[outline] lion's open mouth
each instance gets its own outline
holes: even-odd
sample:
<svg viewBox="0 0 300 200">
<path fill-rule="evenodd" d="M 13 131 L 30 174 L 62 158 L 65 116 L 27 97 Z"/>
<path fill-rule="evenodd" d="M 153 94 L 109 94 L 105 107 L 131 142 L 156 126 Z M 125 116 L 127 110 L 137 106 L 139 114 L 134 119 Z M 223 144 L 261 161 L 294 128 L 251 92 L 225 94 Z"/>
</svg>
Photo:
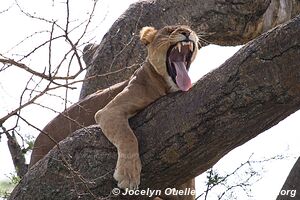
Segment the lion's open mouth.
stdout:
<svg viewBox="0 0 300 200">
<path fill-rule="evenodd" d="M 180 90 L 184 91 L 188 91 L 191 87 L 192 86 L 190 76 L 189 78 L 188 71 L 191 63 L 191 59 L 194 51 L 195 46 L 193 42 L 191 41 L 182 41 L 170 47 L 167 53 L 167 61 L 166 61 L 167 69 L 169 76 L 171 76 L 172 80 L 176 83 Z"/>
</svg>

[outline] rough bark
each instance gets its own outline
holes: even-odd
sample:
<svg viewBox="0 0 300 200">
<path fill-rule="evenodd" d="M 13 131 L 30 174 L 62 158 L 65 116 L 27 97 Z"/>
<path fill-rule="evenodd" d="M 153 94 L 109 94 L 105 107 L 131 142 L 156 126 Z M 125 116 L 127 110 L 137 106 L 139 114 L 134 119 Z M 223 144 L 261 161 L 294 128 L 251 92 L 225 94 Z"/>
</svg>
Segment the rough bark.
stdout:
<svg viewBox="0 0 300 200">
<path fill-rule="evenodd" d="M 21 147 L 17 141 L 15 135 L 6 134 L 7 138 L 8 138 L 7 142 L 13 163 L 15 167 L 17 174 L 17 176 L 21 177 L 21 178 L 26 174 L 28 167 L 26 164 L 25 159 L 24 152 L 22 152 L 22 148 Z"/>
<path fill-rule="evenodd" d="M 250 42 L 220 67 L 199 80 L 191 90 L 186 93 L 178 92 L 161 98 L 131 119 L 129 123 L 138 137 L 143 168 L 141 180 L 141 188 L 161 189 L 181 184 L 205 171 L 231 150 L 241 145 L 281 121 L 300 108 L 300 16 L 296 18 L 286 25 L 282 25 Z M 116 150 L 107 140 L 95 125 L 76 132 L 70 137 L 60 142 L 60 150 L 54 149 L 32 169 L 27 173 L 12 193 L 10 199 L 76 199 L 80 196 L 85 199 L 96 199 L 89 193 L 91 192 L 98 197 L 109 197 L 111 190 L 117 185 L 111 176 L 116 163 Z M 144 199 L 144 197 L 128 197 L 120 196 L 113 199 Z"/>
<path fill-rule="evenodd" d="M 199 34 L 203 33 L 208 35 L 203 38 L 212 43 L 222 45 L 237 45 L 244 44 L 257 36 L 281 23 L 290 19 L 298 14 L 300 10 L 300 1 L 296 0 L 206 0 L 156 0 L 154 1 L 143 1 L 133 4 L 113 25 L 103 39 L 100 45 L 94 46 L 89 52 L 87 47 L 84 58 L 89 67 L 86 75 L 87 81 L 84 82 L 81 94 L 81 98 L 102 88 L 106 88 L 111 85 L 122 81 L 130 77 L 132 73 L 143 61 L 145 57 L 145 49 L 140 43 L 138 37 L 140 28 L 144 26 L 154 26 L 158 28 L 162 27 L 166 25 L 181 24 L 189 25 Z M 97 75 L 104 74 L 117 71 L 117 72 L 104 77 L 97 78 Z"/>
<path fill-rule="evenodd" d="M 300 199 L 300 172 L 300 157 L 299 157 L 289 174 L 276 200 L 287 200 Z M 292 190 L 296 190 L 296 192 L 294 191 Z"/>
</svg>

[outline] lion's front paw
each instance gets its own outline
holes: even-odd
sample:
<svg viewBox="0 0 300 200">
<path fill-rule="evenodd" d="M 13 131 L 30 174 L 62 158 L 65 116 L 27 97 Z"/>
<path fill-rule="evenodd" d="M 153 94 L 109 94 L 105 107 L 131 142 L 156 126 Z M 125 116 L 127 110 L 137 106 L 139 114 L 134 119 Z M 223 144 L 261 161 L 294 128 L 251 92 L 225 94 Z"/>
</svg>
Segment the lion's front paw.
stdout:
<svg viewBox="0 0 300 200">
<path fill-rule="evenodd" d="M 131 189 L 137 189 L 140 183 L 141 164 L 140 159 L 138 154 L 133 154 L 135 155 L 129 154 L 119 154 L 117 165 L 115 170 L 114 177 L 118 182 L 118 187 L 124 189 L 126 188 Z"/>
</svg>

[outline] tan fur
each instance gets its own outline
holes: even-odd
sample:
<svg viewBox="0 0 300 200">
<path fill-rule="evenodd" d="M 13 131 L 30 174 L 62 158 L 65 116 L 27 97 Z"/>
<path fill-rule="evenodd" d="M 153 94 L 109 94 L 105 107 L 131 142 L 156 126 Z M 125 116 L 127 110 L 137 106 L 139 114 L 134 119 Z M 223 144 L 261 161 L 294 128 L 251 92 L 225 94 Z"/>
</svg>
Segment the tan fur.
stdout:
<svg viewBox="0 0 300 200">
<path fill-rule="evenodd" d="M 172 79 L 168 73 L 166 64 L 167 54 L 168 50 L 179 42 L 186 41 L 192 41 L 195 48 L 192 54 L 191 61 L 196 57 L 198 39 L 196 34 L 189 28 L 185 26 L 168 26 L 158 30 L 152 27 L 144 27 L 140 33 L 140 40 L 147 46 L 148 56 L 143 66 L 136 71 L 129 80 L 102 91 L 96 93 L 71 107 L 57 117 L 49 123 L 38 137 L 35 143 L 31 158 L 30 166 L 32 166 L 39 160 L 45 156 L 56 144 L 48 137 L 53 138 L 57 143 L 79 128 L 90 125 L 94 123 L 92 117 L 95 113 L 95 119 L 110 142 L 115 145 L 118 151 L 118 157 L 114 177 L 118 182 L 119 188 L 137 188 L 140 183 L 141 162 L 139 157 L 138 142 L 133 132 L 128 123 L 128 119 L 162 96 L 175 91 L 179 90 L 179 86 Z M 188 184 L 192 188 L 191 180 Z M 194 198 L 189 197 L 187 199 Z"/>
<path fill-rule="evenodd" d="M 96 113 L 95 118 L 96 121 L 100 126 L 105 135 L 116 147 L 118 151 L 118 158 L 114 176 L 117 181 L 120 188 L 137 188 L 140 183 L 141 162 L 139 157 L 138 144 L 137 140 L 133 132 L 128 123 L 128 119 L 139 111 L 147 106 L 158 98 L 167 94 L 178 90 L 177 86 L 171 79 L 167 71 L 166 62 L 166 55 L 170 47 L 178 42 L 187 39 L 182 33 L 183 32 L 191 33 L 189 37 L 196 45 L 198 41 L 196 34 L 186 27 L 181 26 L 179 27 L 166 27 L 158 31 L 151 27 L 146 27 L 141 30 L 141 41 L 147 45 L 148 55 L 146 62 L 131 78 L 128 86 L 103 108 Z M 194 52 L 192 60 L 193 60 L 197 52 Z"/>
<path fill-rule="evenodd" d="M 140 32 L 140 38 L 141 42 L 145 44 L 146 45 L 147 45 L 152 42 L 154 38 L 156 33 L 157 33 L 157 30 L 153 27 L 143 27 Z"/>
<path fill-rule="evenodd" d="M 94 116 L 97 111 L 105 106 L 109 102 L 119 93 L 121 92 L 128 83 L 128 81 L 124 81 L 111 87 L 88 96 L 83 100 L 75 104 L 60 114 L 50 122 L 46 126 L 41 133 L 40 133 L 35 141 L 30 161 L 29 168 L 33 166 L 37 162 L 41 159 L 60 141 L 64 139 L 73 132 L 79 129 L 90 125 L 95 124 Z"/>
</svg>

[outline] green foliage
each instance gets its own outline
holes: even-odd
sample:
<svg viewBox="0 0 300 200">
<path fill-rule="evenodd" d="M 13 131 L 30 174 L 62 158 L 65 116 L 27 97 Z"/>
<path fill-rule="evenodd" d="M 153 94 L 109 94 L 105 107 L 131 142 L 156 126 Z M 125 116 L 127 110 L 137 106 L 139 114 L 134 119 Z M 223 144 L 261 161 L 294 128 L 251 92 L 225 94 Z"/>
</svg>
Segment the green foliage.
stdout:
<svg viewBox="0 0 300 200">
<path fill-rule="evenodd" d="M 13 184 L 9 181 L 0 181 L 0 198 L 4 198 L 4 199 L 8 198 L 10 193 L 14 187 L 15 185 Z"/>
<path fill-rule="evenodd" d="M 224 179 L 225 178 L 219 175 L 219 174 L 215 169 L 214 171 L 212 167 L 211 169 L 207 171 L 207 185 L 212 186 L 217 185 L 220 181 Z"/>
<path fill-rule="evenodd" d="M 13 185 L 17 185 L 21 179 L 18 175 L 17 177 L 16 171 L 15 173 L 10 173 L 9 180 L 10 178 L 10 182 L 9 183 Z"/>
<path fill-rule="evenodd" d="M 204 178 L 203 185 L 204 191 L 197 196 L 196 200 L 208 200 L 215 199 L 219 200 L 254 199 L 252 195 L 252 188 L 255 183 L 262 179 L 265 171 L 264 166 L 269 163 L 273 161 L 277 161 L 288 158 L 288 156 L 278 155 L 273 156 L 268 158 L 254 159 L 252 154 L 243 162 L 239 164 L 237 163 L 235 168 L 229 169 L 224 170 L 222 165 L 215 166 L 207 171 Z"/>
<path fill-rule="evenodd" d="M 7 199 L 9 197 L 10 193 L 13 189 L 19 182 L 20 181 L 20 177 L 16 175 L 16 171 L 15 173 L 10 173 L 9 177 L 8 175 L 9 180 L 5 181 L 0 181 L 0 198 Z"/>
<path fill-rule="evenodd" d="M 22 147 L 22 152 L 25 156 L 25 154 L 33 149 L 33 147 L 35 139 L 33 136 L 26 136 L 24 140 L 24 141 L 26 145 L 26 149 L 25 146 L 23 149 Z"/>
<path fill-rule="evenodd" d="M 34 143 L 34 139 L 33 139 L 29 141 L 27 139 L 26 144 L 29 146 L 26 148 L 32 150 L 33 148 Z"/>
</svg>

